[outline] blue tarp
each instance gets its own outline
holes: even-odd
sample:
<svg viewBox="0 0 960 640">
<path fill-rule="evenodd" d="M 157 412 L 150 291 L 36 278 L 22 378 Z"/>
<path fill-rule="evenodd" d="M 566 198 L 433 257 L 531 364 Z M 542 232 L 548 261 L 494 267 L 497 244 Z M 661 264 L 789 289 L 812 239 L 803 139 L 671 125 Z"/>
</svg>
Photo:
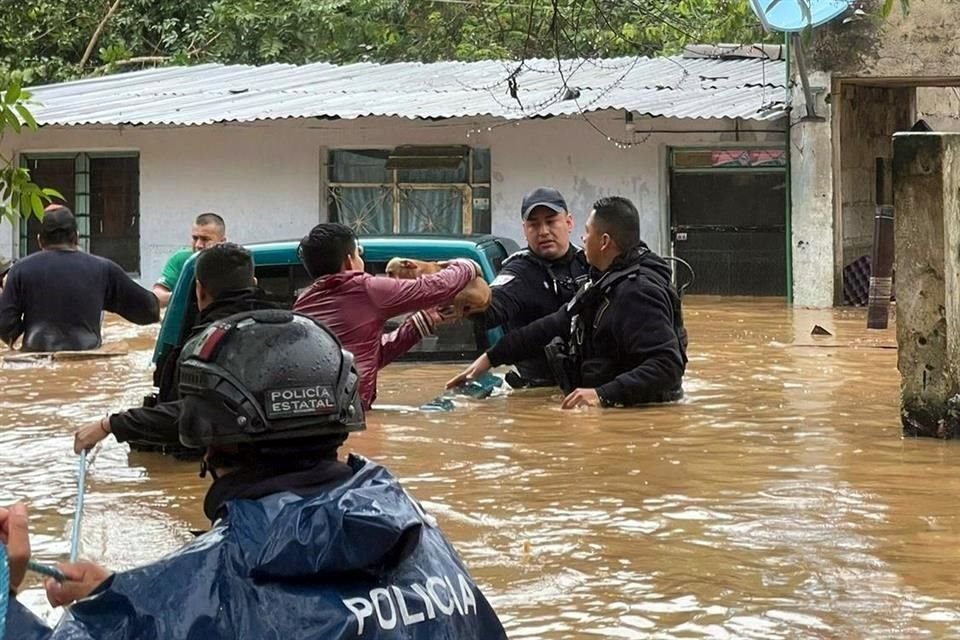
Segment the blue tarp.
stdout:
<svg viewBox="0 0 960 640">
<path fill-rule="evenodd" d="M 113 575 L 89 598 L 75 603 L 55 630 L 41 628 L 29 629 L 30 615 L 18 604 L 12 601 L 6 637 L 11 640 L 232 639 L 314 639 L 497 640 L 506 637 L 498 618 L 449 543 L 386 469 L 353 455 L 349 462 L 356 472 L 347 482 L 311 499 L 284 492 L 258 500 L 236 500 L 227 504 L 227 515 L 191 543 L 156 563 Z"/>
</svg>

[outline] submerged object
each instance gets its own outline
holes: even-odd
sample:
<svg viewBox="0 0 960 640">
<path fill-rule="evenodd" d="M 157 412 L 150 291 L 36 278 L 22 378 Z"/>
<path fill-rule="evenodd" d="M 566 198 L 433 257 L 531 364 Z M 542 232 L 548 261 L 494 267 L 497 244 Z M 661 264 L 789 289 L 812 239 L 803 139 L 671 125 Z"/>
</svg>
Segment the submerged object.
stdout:
<svg viewBox="0 0 960 640">
<path fill-rule="evenodd" d="M 483 399 L 490 396 L 496 388 L 502 387 L 503 379 L 491 373 L 487 372 L 477 378 L 469 381 L 452 389 L 451 392 L 455 395 L 463 395 L 478 399 Z"/>
<path fill-rule="evenodd" d="M 11 351 L 0 356 L 4 361 L 15 362 L 71 361 L 80 360 L 89 360 L 113 358 L 126 356 L 128 352 L 122 351 L 105 351 L 101 350 L 73 351 L 44 352 L 33 352 Z"/>
<path fill-rule="evenodd" d="M 451 397 L 458 396 L 465 396 L 476 399 L 484 399 L 490 396 L 496 388 L 502 387 L 504 379 L 491 373 L 487 372 L 475 379 L 453 388 L 447 391 L 421 406 L 419 410 L 432 412 L 452 410 L 456 407 Z"/>
<path fill-rule="evenodd" d="M 832 336 L 833 334 L 829 331 L 817 323 L 813 328 L 811 332 L 811 336 Z"/>
<path fill-rule="evenodd" d="M 437 412 L 452 411 L 455 407 L 453 401 L 448 397 L 441 395 L 420 406 L 420 411 L 431 412 Z"/>
</svg>

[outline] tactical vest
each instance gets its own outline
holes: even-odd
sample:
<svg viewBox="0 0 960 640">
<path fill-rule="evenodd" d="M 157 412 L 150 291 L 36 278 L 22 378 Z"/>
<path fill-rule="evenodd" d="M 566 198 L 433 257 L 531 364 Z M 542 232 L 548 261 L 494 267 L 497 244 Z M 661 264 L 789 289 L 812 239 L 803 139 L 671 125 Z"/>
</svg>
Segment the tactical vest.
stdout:
<svg viewBox="0 0 960 640">
<path fill-rule="evenodd" d="M 569 340 L 565 342 L 557 338 L 546 347 L 547 358 L 561 388 L 567 394 L 577 388 L 599 386 L 597 379 L 607 378 L 616 367 L 616 363 L 608 358 L 597 358 L 592 353 L 592 332 L 597 326 L 601 315 L 609 304 L 609 293 L 623 281 L 635 279 L 643 266 L 635 262 L 626 268 L 605 274 L 595 283 L 586 283 L 568 304 L 567 309 L 571 319 Z M 680 344 L 683 361 L 687 363 L 686 351 L 688 342 L 687 332 L 683 324 L 681 299 L 674 286 L 670 283 L 667 288 L 674 314 L 674 330 Z M 640 254 L 648 253 L 648 248 Z"/>
</svg>

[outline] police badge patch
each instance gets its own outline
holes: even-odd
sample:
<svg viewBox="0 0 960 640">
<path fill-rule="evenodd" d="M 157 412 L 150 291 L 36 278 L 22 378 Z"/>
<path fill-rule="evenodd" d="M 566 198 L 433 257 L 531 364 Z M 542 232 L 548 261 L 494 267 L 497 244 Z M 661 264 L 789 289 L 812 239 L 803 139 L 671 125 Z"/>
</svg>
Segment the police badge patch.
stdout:
<svg viewBox="0 0 960 640">
<path fill-rule="evenodd" d="M 317 385 L 315 386 L 270 390 L 265 393 L 266 405 L 266 414 L 269 419 L 295 417 L 309 415 L 322 415 L 334 413 L 336 409 L 332 387 L 325 385 Z"/>
</svg>

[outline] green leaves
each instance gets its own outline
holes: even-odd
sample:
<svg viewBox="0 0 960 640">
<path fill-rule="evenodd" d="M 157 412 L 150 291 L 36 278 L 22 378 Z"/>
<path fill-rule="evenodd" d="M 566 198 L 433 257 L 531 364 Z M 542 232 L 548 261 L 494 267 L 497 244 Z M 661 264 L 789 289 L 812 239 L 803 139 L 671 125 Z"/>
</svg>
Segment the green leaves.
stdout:
<svg viewBox="0 0 960 640">
<path fill-rule="evenodd" d="M 21 118 L 28 126 L 31 130 L 36 130 L 38 126 L 31 112 L 22 104 L 15 104 L 14 108 Z"/>
<path fill-rule="evenodd" d="M 8 164 L 0 169 L 0 217 L 13 221 L 18 218 L 34 216 L 42 219 L 44 207 L 55 199 L 64 200 L 61 194 L 54 189 L 42 188 L 32 182 L 27 169 Z"/>
<path fill-rule="evenodd" d="M 4 95 L 4 103 L 7 105 L 13 105 L 21 98 L 21 87 L 19 81 L 14 80 L 9 85 Z"/>
<path fill-rule="evenodd" d="M 31 181 L 29 172 L 26 168 L 17 166 L 12 159 L 0 157 L 0 218 L 5 218 L 11 221 L 21 217 L 35 216 L 41 219 L 45 205 L 54 199 L 65 200 L 56 189 L 42 188 Z M 22 90 L 19 79 L 11 79 L 7 85 L 6 89 L 0 92 L 0 137 L 9 130 L 19 134 L 25 125 L 29 130 L 36 130 L 37 124 L 26 103 L 30 96 L 29 92 Z"/>
<path fill-rule="evenodd" d="M 556 0 L 558 30 L 551 27 L 554 0 L 516 1 L 458 0 L 454 2 L 412 2 L 408 0 L 142 0 L 123 0 L 98 40 L 97 73 L 132 70 L 138 66 L 118 64 L 135 57 L 165 57 L 172 65 L 211 62 L 250 64 L 419 60 L 455 60 L 545 58 L 584 56 L 654 55 L 677 52 L 688 42 L 773 42 L 777 37 L 764 33 L 743 0 Z M 16 68 L 32 80 L 23 84 L 53 82 L 77 77 L 79 59 L 104 12 L 104 3 L 85 0 L 10 0 L 11 10 L 0 13 L 0 70 Z"/>
<path fill-rule="evenodd" d="M 437 2 L 398 0 L 123 0 L 97 42 L 96 73 L 134 70 L 140 67 L 129 59 L 166 59 L 170 65 L 212 62 L 248 64 L 419 60 L 417 61 L 540 58 L 657 55 L 676 53 L 691 42 L 780 42 L 782 35 L 765 33 L 745 0 L 461 0 Z M 9 79 L 16 74 L 20 86 L 72 79 L 81 74 L 77 64 L 105 11 L 104 0 L 1 0 L 8 10 L 0 12 L 0 86 L 8 86 L 0 104 L 16 104 L 16 89 Z M 886 17 L 899 5 L 904 16 L 909 12 L 909 0 L 876 2 L 876 11 Z M 806 19 L 810 21 L 810 0 L 759 0 L 768 10 L 786 2 L 799 4 Z M 20 124 L 29 125 L 28 119 L 15 109 Z M 4 115 L 1 125 L 13 129 Z"/>
<path fill-rule="evenodd" d="M 886 19 L 891 15 L 893 8 L 894 0 L 884 0 L 879 13 L 882 18 Z M 902 15 L 906 16 L 909 15 L 910 9 L 909 0 L 900 0 L 900 6 Z"/>
<path fill-rule="evenodd" d="M 98 54 L 101 61 L 105 64 L 110 64 L 131 58 L 134 54 L 125 46 L 117 44 L 114 44 L 109 46 L 100 48 Z"/>
<path fill-rule="evenodd" d="M 3 98 L 0 108 L 0 138 L 2 138 L 2 131 L 8 128 L 19 134 L 25 124 L 29 130 L 37 130 L 37 123 L 25 103 L 30 97 L 29 92 L 22 90 L 18 82 L 14 81 L 9 84 L 7 89 L 2 92 Z"/>
</svg>

